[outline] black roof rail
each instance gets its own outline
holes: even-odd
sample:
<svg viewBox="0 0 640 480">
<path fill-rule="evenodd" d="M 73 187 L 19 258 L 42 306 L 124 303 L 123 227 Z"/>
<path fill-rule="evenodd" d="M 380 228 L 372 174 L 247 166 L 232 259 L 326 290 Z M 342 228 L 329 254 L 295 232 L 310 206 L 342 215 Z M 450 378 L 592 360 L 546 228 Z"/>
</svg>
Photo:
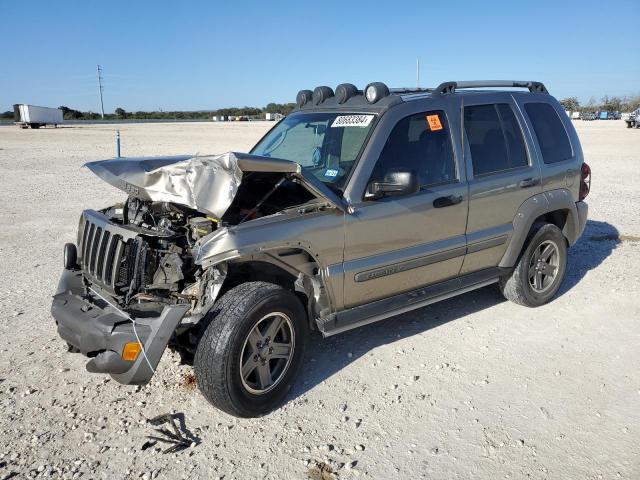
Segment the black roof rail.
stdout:
<svg viewBox="0 0 640 480">
<path fill-rule="evenodd" d="M 389 91 L 392 94 L 410 94 L 427 93 L 431 93 L 435 90 L 432 88 L 412 88 L 408 87 L 410 88 L 390 88 Z"/>
<path fill-rule="evenodd" d="M 480 80 L 478 81 L 455 81 L 443 82 L 437 87 L 435 89 L 434 93 L 441 94 L 449 94 L 454 93 L 456 89 L 475 88 L 500 87 L 507 87 L 528 88 L 531 93 L 549 93 L 543 83 L 534 81 L 497 80 Z"/>
</svg>

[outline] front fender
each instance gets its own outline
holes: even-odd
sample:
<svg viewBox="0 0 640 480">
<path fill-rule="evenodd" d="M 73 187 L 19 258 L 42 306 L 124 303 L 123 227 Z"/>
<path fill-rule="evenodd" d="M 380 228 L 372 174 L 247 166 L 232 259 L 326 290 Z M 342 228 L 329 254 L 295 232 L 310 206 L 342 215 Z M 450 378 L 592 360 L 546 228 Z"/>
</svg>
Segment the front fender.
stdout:
<svg viewBox="0 0 640 480">
<path fill-rule="evenodd" d="M 206 269 L 224 262 L 229 264 L 249 262 L 266 262 L 286 271 L 294 278 L 299 278 L 299 286 L 309 298 L 313 298 L 323 311 L 333 312 L 342 305 L 342 268 L 334 268 L 342 263 L 329 264 L 333 251 L 325 247 L 328 242 L 324 243 L 323 248 L 310 242 L 292 235 L 297 240 L 285 240 L 282 234 L 287 232 L 287 226 L 283 224 L 265 223 L 260 225 L 256 224 L 241 228 L 234 226 L 220 229 L 203 239 L 202 243 L 195 250 L 195 262 Z M 306 235 L 302 237 L 311 237 L 322 245 L 323 236 Z M 342 253 L 336 249 L 338 256 Z"/>
</svg>

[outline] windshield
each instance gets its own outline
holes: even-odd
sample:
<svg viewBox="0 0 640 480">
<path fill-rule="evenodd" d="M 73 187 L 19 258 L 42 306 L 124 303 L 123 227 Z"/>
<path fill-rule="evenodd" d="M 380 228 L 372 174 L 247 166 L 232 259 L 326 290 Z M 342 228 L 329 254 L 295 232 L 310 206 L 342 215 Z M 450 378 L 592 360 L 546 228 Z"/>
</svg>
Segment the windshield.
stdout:
<svg viewBox="0 0 640 480">
<path fill-rule="evenodd" d="M 313 174 L 317 179 L 328 185 L 341 190 L 355 164 L 374 122 L 375 114 L 321 113 L 296 113 L 285 118 L 256 145 L 251 152 L 252 154 L 294 161 L 302 166 L 305 172 Z"/>
</svg>

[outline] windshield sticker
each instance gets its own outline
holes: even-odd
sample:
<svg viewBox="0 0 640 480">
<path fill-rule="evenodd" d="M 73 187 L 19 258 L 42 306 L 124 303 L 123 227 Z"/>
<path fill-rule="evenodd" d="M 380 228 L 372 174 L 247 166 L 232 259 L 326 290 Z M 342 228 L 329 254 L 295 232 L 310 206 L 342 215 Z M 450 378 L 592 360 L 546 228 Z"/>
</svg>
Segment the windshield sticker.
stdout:
<svg viewBox="0 0 640 480">
<path fill-rule="evenodd" d="M 343 116 L 337 116 L 333 122 L 331 126 L 332 128 L 339 127 L 368 127 L 375 115 L 345 115 Z"/>
<path fill-rule="evenodd" d="M 431 131 L 436 131 L 444 129 L 439 119 L 439 115 L 435 114 L 436 115 L 427 115 L 426 117 L 429 127 Z"/>
<path fill-rule="evenodd" d="M 338 173 L 339 173 L 337 169 L 327 169 L 324 175 L 327 177 L 337 177 Z"/>
</svg>

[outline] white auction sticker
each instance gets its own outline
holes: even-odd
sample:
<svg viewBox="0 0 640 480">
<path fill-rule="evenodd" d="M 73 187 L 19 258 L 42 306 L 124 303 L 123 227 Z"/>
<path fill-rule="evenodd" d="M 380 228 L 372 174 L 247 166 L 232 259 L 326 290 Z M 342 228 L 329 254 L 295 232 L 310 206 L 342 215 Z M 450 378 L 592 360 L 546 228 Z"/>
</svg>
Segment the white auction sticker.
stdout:
<svg viewBox="0 0 640 480">
<path fill-rule="evenodd" d="M 371 122 L 375 115 L 346 115 L 344 116 L 338 116 L 334 121 L 331 126 L 332 128 L 337 127 L 367 127 Z"/>
</svg>

